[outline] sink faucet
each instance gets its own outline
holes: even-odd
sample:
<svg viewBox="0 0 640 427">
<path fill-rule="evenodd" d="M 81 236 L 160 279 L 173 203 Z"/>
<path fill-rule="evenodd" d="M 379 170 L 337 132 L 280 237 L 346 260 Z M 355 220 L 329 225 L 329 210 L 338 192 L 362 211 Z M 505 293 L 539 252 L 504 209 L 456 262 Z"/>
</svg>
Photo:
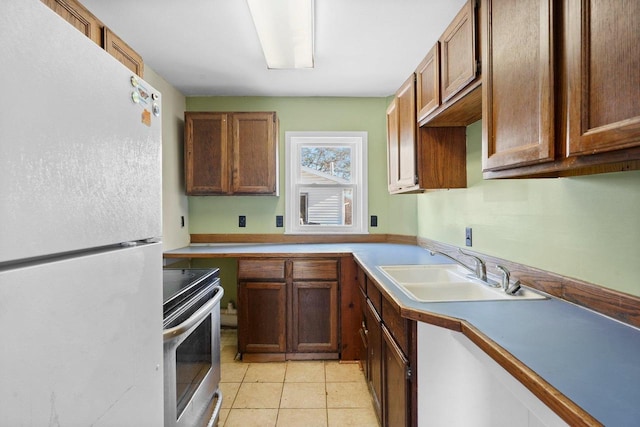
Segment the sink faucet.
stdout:
<svg viewBox="0 0 640 427">
<path fill-rule="evenodd" d="M 462 255 L 469 257 L 473 259 L 475 264 L 473 268 L 463 263 L 457 259 L 443 252 L 438 251 L 434 250 L 428 250 L 432 256 L 438 254 L 447 257 L 455 262 L 473 273 L 474 277 L 481 281 L 493 286 L 497 284 L 493 281 L 487 278 L 485 261 L 476 256 L 466 252 L 458 248 L 458 252 Z"/>
<path fill-rule="evenodd" d="M 462 250 L 463 249 L 458 249 L 459 253 L 465 256 L 469 257 L 473 259 L 475 263 L 475 271 L 474 271 L 476 278 L 485 282 L 488 282 L 486 272 L 486 266 L 483 260 L 476 256 L 468 253 Z"/>
<path fill-rule="evenodd" d="M 512 295 L 515 295 L 521 287 L 521 284 L 519 280 L 512 285 L 510 285 L 510 274 L 509 270 L 505 267 L 501 265 L 496 265 L 496 267 L 502 271 L 502 279 L 501 286 L 505 293 Z"/>
</svg>

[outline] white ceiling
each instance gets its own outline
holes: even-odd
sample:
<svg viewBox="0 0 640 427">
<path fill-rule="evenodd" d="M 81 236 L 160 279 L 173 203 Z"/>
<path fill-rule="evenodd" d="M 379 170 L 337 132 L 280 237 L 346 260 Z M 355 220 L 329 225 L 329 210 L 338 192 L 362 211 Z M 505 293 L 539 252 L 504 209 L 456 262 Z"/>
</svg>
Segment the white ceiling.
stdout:
<svg viewBox="0 0 640 427">
<path fill-rule="evenodd" d="M 187 96 L 203 95 L 252 96 L 387 96 L 393 93 L 416 67 L 464 4 L 466 0 L 315 0 L 315 68 L 304 70 L 268 70 L 260 46 L 245 0 L 80 0 L 85 6 L 143 57 L 145 64 Z"/>
</svg>

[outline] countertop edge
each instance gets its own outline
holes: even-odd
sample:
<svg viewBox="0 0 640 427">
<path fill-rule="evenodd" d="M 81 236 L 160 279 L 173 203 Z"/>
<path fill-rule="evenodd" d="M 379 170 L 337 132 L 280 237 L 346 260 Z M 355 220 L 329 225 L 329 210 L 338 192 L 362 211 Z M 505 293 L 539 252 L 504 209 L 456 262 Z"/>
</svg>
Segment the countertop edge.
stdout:
<svg viewBox="0 0 640 427">
<path fill-rule="evenodd" d="M 164 253 L 164 258 L 198 258 L 285 257 L 303 257 L 312 254 L 317 257 L 346 256 L 353 256 L 356 261 L 374 280 L 386 297 L 396 305 L 401 315 L 408 319 L 427 323 L 462 333 L 559 416 L 571 426 L 599 426 L 603 424 L 512 354 L 481 331 L 468 320 L 454 317 L 424 309 L 407 306 L 380 278 L 381 273 L 376 270 L 377 264 L 369 256 L 366 250 L 361 248 L 362 244 L 322 244 L 322 250 L 317 252 L 318 244 L 300 245 L 294 250 L 275 250 L 283 249 L 291 244 L 268 245 L 274 251 L 256 250 L 255 245 L 226 246 L 227 251 L 219 252 L 222 247 L 213 250 L 197 246 L 177 249 Z M 377 245 L 374 243 L 366 245 Z"/>
<path fill-rule="evenodd" d="M 477 346 L 523 385 L 567 423 L 572 426 L 604 426 L 598 420 L 550 384 L 516 357 L 488 337 L 466 320 L 452 317 L 424 310 L 419 310 L 406 306 L 394 296 L 383 283 L 376 279 L 377 274 L 369 268 L 363 260 L 358 257 L 357 253 L 353 253 L 354 258 L 359 266 L 367 273 L 369 277 L 374 279 L 378 288 L 382 291 L 387 298 L 392 300 L 399 308 L 401 316 L 408 319 L 423 322 L 454 331 L 460 332 L 468 338 Z"/>
</svg>

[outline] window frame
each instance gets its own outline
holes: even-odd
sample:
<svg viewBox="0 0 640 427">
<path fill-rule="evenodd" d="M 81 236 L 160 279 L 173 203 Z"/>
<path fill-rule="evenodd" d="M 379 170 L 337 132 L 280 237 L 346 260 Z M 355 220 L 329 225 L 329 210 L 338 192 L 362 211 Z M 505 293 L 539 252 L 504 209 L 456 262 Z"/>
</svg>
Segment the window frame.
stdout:
<svg viewBox="0 0 640 427">
<path fill-rule="evenodd" d="M 367 162 L 367 143 L 368 133 L 364 131 L 336 131 L 326 132 L 304 131 L 286 131 L 285 136 L 285 219 L 285 234 L 369 234 L 367 219 L 368 215 Z M 299 225 L 300 203 L 298 189 L 309 185 L 298 182 L 298 174 L 300 167 L 299 153 L 301 146 L 318 144 L 323 138 L 322 145 L 352 145 L 352 175 L 353 183 L 347 186 L 335 184 L 336 188 L 353 188 L 352 221 L 351 226 L 313 225 Z"/>
</svg>

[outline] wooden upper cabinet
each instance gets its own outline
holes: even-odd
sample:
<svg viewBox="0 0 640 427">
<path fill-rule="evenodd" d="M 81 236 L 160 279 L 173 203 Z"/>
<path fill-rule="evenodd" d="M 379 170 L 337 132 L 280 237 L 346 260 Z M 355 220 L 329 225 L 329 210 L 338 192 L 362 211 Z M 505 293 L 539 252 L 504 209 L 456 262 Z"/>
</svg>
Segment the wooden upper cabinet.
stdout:
<svg viewBox="0 0 640 427">
<path fill-rule="evenodd" d="M 399 163 L 398 170 L 398 179 L 397 183 L 401 187 L 411 186 L 416 184 L 416 117 L 415 90 L 415 77 L 413 74 L 401 87 L 397 92 L 398 124 L 398 136 L 399 150 L 398 159 Z"/>
<path fill-rule="evenodd" d="M 233 113 L 231 130 L 232 134 L 232 188 L 234 194 L 277 194 L 277 160 L 277 123 L 276 114 L 272 112 L 257 112 L 255 113 Z"/>
<path fill-rule="evenodd" d="M 72 25 L 97 44 L 102 47 L 102 24 L 96 17 L 77 1 L 73 0 L 43 0 L 41 1 Z"/>
<path fill-rule="evenodd" d="M 418 127 L 416 121 L 415 82 L 413 74 L 401 87 L 387 110 L 388 154 L 388 189 L 391 194 L 419 192 L 429 189 L 462 188 L 466 187 L 466 128 L 462 126 L 454 127 Z"/>
<path fill-rule="evenodd" d="M 468 0 L 437 42 L 427 54 L 416 70 L 417 82 L 417 120 L 419 126 L 442 127 L 466 126 L 480 119 L 482 115 L 482 95 L 480 87 L 482 82 L 479 57 L 480 48 L 479 44 L 480 36 L 478 20 L 481 8 L 479 0 Z"/>
<path fill-rule="evenodd" d="M 640 1 L 567 0 L 567 47 L 568 101 L 568 132 L 567 155 L 572 156 L 612 151 L 640 145 Z"/>
<path fill-rule="evenodd" d="M 446 102 L 455 95 L 476 77 L 477 66 L 476 47 L 476 37 L 475 0 L 469 0 L 454 19 L 442 36 L 439 41 L 441 53 L 440 72 L 442 102 Z"/>
<path fill-rule="evenodd" d="M 440 105 L 440 62 L 439 43 L 436 43 L 418 66 L 416 70 L 416 95 L 418 122 L 426 117 Z"/>
<path fill-rule="evenodd" d="M 142 58 L 139 54 L 132 49 L 121 39 L 108 28 L 95 16 L 80 3 L 75 0 L 40 0 L 46 5 L 110 54 L 129 69 L 140 77 L 144 77 L 144 66 Z"/>
<path fill-rule="evenodd" d="M 485 171 L 554 160 L 554 63 L 551 25 L 553 17 L 550 0 L 532 0 L 524 2 L 486 0 L 485 5 L 483 62 L 484 66 L 483 81 L 483 171 Z"/>
<path fill-rule="evenodd" d="M 611 2 L 603 0 L 533 0 L 525 2 L 487 0 L 483 5 L 486 15 L 483 21 L 483 67 L 483 178 L 538 177 L 571 176 L 640 169 L 640 23 L 640 3 L 629 1 Z"/>
<path fill-rule="evenodd" d="M 398 189 L 399 161 L 399 140 L 398 125 L 399 116 L 398 118 L 397 98 L 394 98 L 391 102 L 386 111 L 387 131 L 387 149 L 388 183 L 388 191 L 392 193 Z"/>
<path fill-rule="evenodd" d="M 228 113 L 202 113 L 186 112 L 185 117 L 185 136 L 184 140 L 185 156 L 186 194 L 193 195 L 224 194 L 230 191 L 229 181 L 228 156 L 229 147 L 228 134 Z"/>
<path fill-rule="evenodd" d="M 389 192 L 409 191 L 417 188 L 416 158 L 417 152 L 416 135 L 415 77 L 413 73 L 403 84 L 397 92 L 394 100 L 387 112 L 388 154 L 388 166 Z"/>
<path fill-rule="evenodd" d="M 130 47 L 119 37 L 108 28 L 104 26 L 103 31 L 104 49 L 138 76 L 143 77 L 144 73 L 144 64 L 141 56 Z"/>
<path fill-rule="evenodd" d="M 186 192 L 190 195 L 217 195 L 248 194 L 277 195 L 278 166 L 277 151 L 277 118 L 275 112 L 258 112 L 254 113 L 234 112 L 185 112 L 185 156 Z"/>
</svg>

